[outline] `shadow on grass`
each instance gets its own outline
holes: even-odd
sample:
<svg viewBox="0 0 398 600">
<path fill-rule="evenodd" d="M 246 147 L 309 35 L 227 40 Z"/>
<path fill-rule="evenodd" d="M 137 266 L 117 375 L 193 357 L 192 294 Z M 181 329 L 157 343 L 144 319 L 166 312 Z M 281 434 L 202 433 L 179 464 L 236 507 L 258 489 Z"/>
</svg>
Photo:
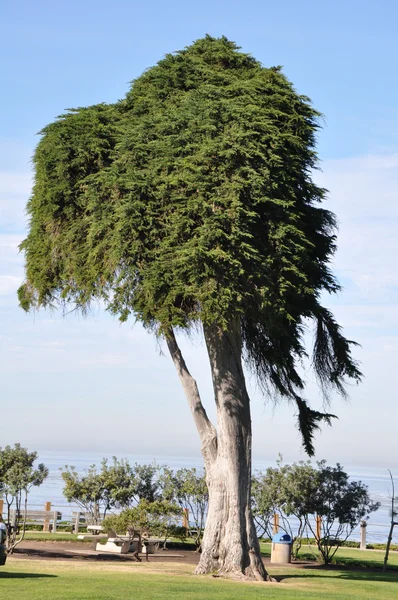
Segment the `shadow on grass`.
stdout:
<svg viewBox="0 0 398 600">
<path fill-rule="evenodd" d="M 360 581 L 387 581 L 397 583 L 398 581 L 398 571 L 392 572 L 381 573 L 373 572 L 369 573 L 363 572 L 359 572 L 345 571 L 339 574 L 339 578 L 344 579 L 350 580 L 352 579 Z"/>
<path fill-rule="evenodd" d="M 354 568 L 363 569 L 382 569 L 382 562 L 378 560 L 367 559 L 361 560 L 342 557 L 338 557 L 334 564 L 338 567 Z M 388 570 L 389 572 L 398 574 L 398 566 L 394 565 L 388 565 Z"/>
<path fill-rule="evenodd" d="M 0 580 L 3 579 L 20 579 L 47 578 L 56 578 L 57 576 L 58 575 L 49 574 L 29 573 L 17 572 L 13 572 L 1 571 L 0 574 Z"/>
<path fill-rule="evenodd" d="M 296 561 L 292 561 L 292 566 L 296 565 L 302 567 L 309 569 L 343 570 L 371 572 L 381 572 L 383 561 L 370 558 L 368 559 L 353 558 L 341 556 L 336 557 L 329 565 L 323 565 L 317 561 L 313 554 L 306 552 L 302 552 Z M 394 564 L 388 564 L 387 573 L 395 574 L 398 575 L 398 566 Z M 266 559 L 270 559 L 270 554 L 262 552 L 262 557 Z"/>
<path fill-rule="evenodd" d="M 103 555 L 93 554 L 82 554 L 79 552 L 74 552 L 73 549 L 65 551 L 54 549 L 41 549 L 36 547 L 34 548 L 18 548 L 15 553 L 18 557 L 23 556 L 36 559 L 51 559 L 74 560 L 89 562 L 109 561 L 122 562 L 132 562 L 132 555 L 124 555 L 103 553 Z M 93 551 L 88 548 L 89 553 Z"/>
<path fill-rule="evenodd" d="M 333 568 L 331 571 L 331 578 L 356 581 L 379 582 L 383 582 L 398 583 L 398 573 L 386 573 L 368 572 L 346 571 L 340 571 L 333 574 Z M 307 568 L 304 568 L 300 574 L 294 573 L 291 574 L 277 575 L 278 582 L 286 579 L 297 578 L 295 579 L 308 578 L 314 579 L 318 577 L 323 577 L 322 573 L 327 569 L 323 568 L 319 569 L 320 573 L 318 575 L 314 568 L 310 568 L 310 572 L 306 572 Z"/>
</svg>

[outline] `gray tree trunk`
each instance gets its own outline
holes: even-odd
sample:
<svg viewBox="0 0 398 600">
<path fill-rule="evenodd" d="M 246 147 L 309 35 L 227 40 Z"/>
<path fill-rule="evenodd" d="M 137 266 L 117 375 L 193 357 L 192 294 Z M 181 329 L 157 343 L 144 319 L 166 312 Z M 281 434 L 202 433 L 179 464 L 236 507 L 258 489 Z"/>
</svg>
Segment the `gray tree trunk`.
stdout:
<svg viewBox="0 0 398 600">
<path fill-rule="evenodd" d="M 398 522 L 395 522 L 394 519 L 396 515 L 395 503 L 397 500 L 395 496 L 395 491 L 394 480 L 390 469 L 388 469 L 391 481 L 392 486 L 391 507 L 391 520 L 390 529 L 389 533 L 386 547 L 386 551 L 383 564 L 383 571 L 385 572 L 387 568 L 389 553 L 392 540 L 393 532 L 395 526 L 398 526 Z"/>
<path fill-rule="evenodd" d="M 398 524 L 393 521 L 391 521 L 391 523 L 387 542 L 385 556 L 384 555 L 383 567 L 383 571 L 385 572 L 387 568 L 389 553 L 392 540 L 393 532 L 395 525 L 397 525 Z"/>
<path fill-rule="evenodd" d="M 202 547 L 202 554 L 195 573 L 208 573 L 216 571 L 223 576 L 261 580 L 270 580 L 261 558 L 259 545 L 251 512 L 251 446 L 252 440 L 250 406 L 241 360 L 241 342 L 238 322 L 233 322 L 227 332 L 215 326 L 204 326 L 204 334 L 211 367 L 217 414 L 217 431 L 211 424 L 203 407 L 196 384 L 189 372 L 173 335 L 166 340 L 191 407 L 202 442 L 202 452 L 205 463 L 207 484 L 209 489 L 209 505 Z"/>
</svg>

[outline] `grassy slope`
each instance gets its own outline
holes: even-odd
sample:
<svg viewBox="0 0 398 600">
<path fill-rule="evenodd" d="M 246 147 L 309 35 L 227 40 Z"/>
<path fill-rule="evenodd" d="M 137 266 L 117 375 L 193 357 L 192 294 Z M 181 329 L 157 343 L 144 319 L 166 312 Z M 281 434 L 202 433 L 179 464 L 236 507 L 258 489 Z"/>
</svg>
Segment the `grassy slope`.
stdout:
<svg viewBox="0 0 398 600">
<path fill-rule="evenodd" d="M 10 559 L 5 567 L 0 569 L 0 581 L 1 595 L 9 600 L 109 600 L 172 600 L 265 600 L 310 600 L 325 596 L 330 600 L 373 599 L 397 600 L 398 574 L 382 574 L 316 570 L 312 569 L 276 568 L 271 569 L 272 574 L 282 579 L 280 584 L 249 584 L 205 577 L 197 577 L 190 574 L 190 567 L 172 565 L 148 564 L 143 566 L 133 563 L 129 566 L 109 564 L 96 565 L 30 561 Z"/>
</svg>

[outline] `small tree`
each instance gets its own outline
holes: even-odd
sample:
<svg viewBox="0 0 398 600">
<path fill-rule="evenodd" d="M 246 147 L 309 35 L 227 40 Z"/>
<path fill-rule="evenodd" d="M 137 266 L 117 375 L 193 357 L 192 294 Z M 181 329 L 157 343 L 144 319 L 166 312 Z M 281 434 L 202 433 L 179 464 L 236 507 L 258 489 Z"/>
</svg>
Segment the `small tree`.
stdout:
<svg viewBox="0 0 398 600">
<path fill-rule="evenodd" d="M 349 482 L 349 476 L 344 471 L 341 465 L 337 462 L 336 467 L 327 467 L 325 461 L 320 461 L 318 465 L 318 471 L 316 483 L 316 489 L 312 491 L 311 496 L 308 500 L 308 512 L 306 524 L 315 538 L 320 555 L 321 562 L 328 565 L 340 546 L 345 542 L 362 520 L 367 519 L 371 513 L 379 509 L 380 503 L 374 502 L 370 499 L 367 486 L 359 481 Z M 321 537 L 317 536 L 314 527 L 315 516 L 320 516 L 322 520 L 321 531 Z M 312 515 L 312 520 L 308 517 Z"/>
<path fill-rule="evenodd" d="M 273 515 L 277 513 L 278 508 L 274 506 L 273 490 L 271 490 L 269 486 L 265 487 L 265 476 L 261 473 L 257 473 L 252 478 L 252 482 L 251 486 L 252 490 L 252 494 L 251 498 L 252 502 L 252 513 L 258 537 L 261 538 L 266 537 L 271 538 L 272 532 L 271 522 Z"/>
<path fill-rule="evenodd" d="M 41 485 L 48 475 L 48 469 L 42 464 L 35 466 L 34 464 L 38 456 L 37 452 L 30 452 L 18 443 L 12 447 L 7 445 L 4 449 L 0 448 L 0 494 L 5 499 L 7 508 L 7 530 L 6 545 L 8 554 L 12 554 L 16 546 L 24 539 L 26 524 L 28 494 L 32 487 Z"/>
<path fill-rule="evenodd" d="M 127 506 L 132 502 L 136 494 L 136 489 L 133 470 L 128 461 L 113 457 L 113 462 L 109 465 L 107 460 L 103 459 L 100 472 L 94 464 L 81 476 L 73 466 L 66 466 L 61 472 L 63 480 L 65 484 L 63 492 L 68 502 L 75 502 L 85 515 L 88 523 L 93 524 L 99 524 L 111 508 Z"/>
<path fill-rule="evenodd" d="M 188 519 L 194 524 L 194 534 L 193 538 L 197 550 L 200 552 L 208 507 L 209 495 L 204 472 L 201 474 L 194 468 L 189 469 L 183 468 L 174 472 L 169 469 L 165 469 L 162 478 L 163 491 L 164 497 L 174 502 L 180 506 L 182 510 L 187 510 L 189 515 Z"/>
<path fill-rule="evenodd" d="M 162 494 L 161 485 L 161 475 L 162 467 L 159 466 L 154 462 L 149 464 L 140 465 L 136 463 L 134 467 L 134 495 L 136 501 L 146 500 L 149 504 L 161 499 Z"/>
<path fill-rule="evenodd" d="M 283 465 L 281 458 L 277 463 L 277 468 L 267 468 L 265 475 L 260 474 L 253 480 L 253 494 L 252 498 L 254 519 L 259 530 L 271 537 L 270 520 L 275 513 L 279 515 L 281 529 L 290 534 L 293 540 L 292 554 L 295 559 L 302 544 L 302 539 L 306 525 L 309 500 L 316 490 L 317 480 L 317 470 L 308 462 L 302 462 L 291 465 Z M 288 517 L 296 517 L 298 527 L 294 530 Z"/>
<path fill-rule="evenodd" d="M 398 496 L 395 496 L 395 489 L 394 480 L 391 472 L 388 468 L 392 486 L 391 501 L 391 505 L 390 512 L 391 520 L 389 533 L 387 541 L 386 550 L 383 566 L 383 571 L 386 571 L 388 560 L 390 547 L 392 539 L 393 531 L 395 526 L 398 526 Z"/>
<path fill-rule="evenodd" d="M 309 531 L 315 539 L 321 562 L 327 564 L 331 561 L 337 550 L 364 518 L 379 508 L 380 504 L 372 502 L 369 496 L 367 486 L 359 482 L 349 482 L 349 477 L 338 463 L 335 468 L 327 466 L 325 461 L 319 461 L 316 468 L 309 462 L 301 462 L 283 466 L 280 461 L 277 468 L 269 468 L 264 476 L 257 478 L 255 487 L 254 514 L 265 529 L 264 523 L 274 511 L 281 516 L 282 527 L 293 536 L 292 528 L 288 518 L 295 517 L 298 522 L 298 530 L 294 537 L 293 556 L 297 555 L 305 530 Z M 321 535 L 318 536 L 314 524 L 317 517 L 321 517 Z"/>
<path fill-rule="evenodd" d="M 120 514 L 107 517 L 103 522 L 103 526 L 105 530 L 110 530 L 120 535 L 129 535 L 130 543 L 136 535 L 146 537 L 151 535 L 155 535 L 166 538 L 172 535 L 176 535 L 180 537 L 182 534 L 181 527 L 178 527 L 177 519 L 180 518 L 182 511 L 180 507 L 165 500 L 159 500 L 152 502 L 145 500 L 141 500 L 136 506 L 123 510 Z"/>
</svg>

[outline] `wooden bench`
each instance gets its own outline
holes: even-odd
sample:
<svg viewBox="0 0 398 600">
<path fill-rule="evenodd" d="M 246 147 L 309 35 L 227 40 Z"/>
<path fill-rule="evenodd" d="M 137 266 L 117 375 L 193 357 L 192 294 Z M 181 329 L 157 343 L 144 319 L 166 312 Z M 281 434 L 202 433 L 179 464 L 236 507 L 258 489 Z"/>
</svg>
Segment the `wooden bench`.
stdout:
<svg viewBox="0 0 398 600">
<path fill-rule="evenodd" d="M 87 525 L 87 521 L 85 513 L 78 511 L 73 511 L 71 521 L 72 533 L 79 534 L 79 527 L 86 527 L 88 534 L 94 534 L 99 533 L 103 531 L 103 527 L 98 524 L 91 525 Z"/>
<path fill-rule="evenodd" d="M 36 510 L 28 510 L 26 513 L 26 525 L 35 524 L 39 524 L 43 526 L 43 532 L 47 528 L 55 534 L 57 527 L 57 522 L 61 520 L 62 516 L 60 512 L 56 511 Z M 11 525 L 14 527 L 17 519 L 17 511 L 12 508 L 11 513 Z M 21 510 L 19 522 L 23 521 L 25 517 L 25 512 Z"/>
<path fill-rule="evenodd" d="M 72 527 L 72 533 L 78 535 L 80 527 L 87 527 L 87 530 L 94 528 L 101 529 L 103 528 L 99 525 L 87 525 L 86 516 L 84 512 L 77 511 L 73 510 L 72 515 L 71 522 L 70 526 Z"/>
<path fill-rule="evenodd" d="M 100 534 L 104 535 L 104 528 L 100 525 L 89 525 L 87 526 L 87 530 L 89 533 L 96 534 Z"/>
</svg>

